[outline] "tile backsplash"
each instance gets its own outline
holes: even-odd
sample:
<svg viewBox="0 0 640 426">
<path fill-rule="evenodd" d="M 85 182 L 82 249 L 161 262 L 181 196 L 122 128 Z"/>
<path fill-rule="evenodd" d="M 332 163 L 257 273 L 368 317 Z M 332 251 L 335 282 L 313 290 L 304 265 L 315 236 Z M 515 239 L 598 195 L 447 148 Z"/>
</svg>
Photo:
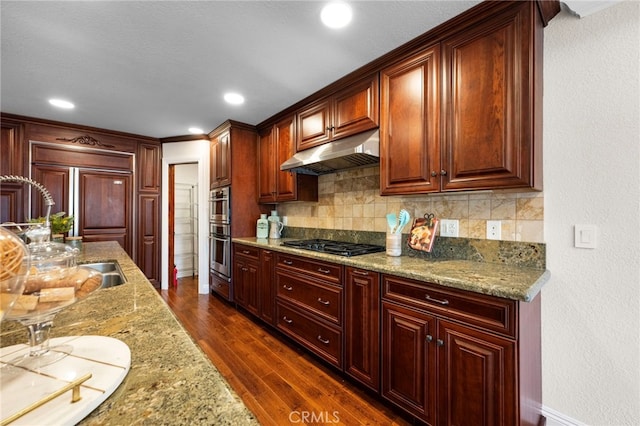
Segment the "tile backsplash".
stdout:
<svg viewBox="0 0 640 426">
<path fill-rule="evenodd" d="M 459 219 L 459 237 L 463 238 L 486 239 L 486 220 L 501 220 L 501 241 L 544 242 L 544 201 L 543 192 L 482 191 L 448 194 L 436 194 L 404 196 L 383 196 L 379 195 L 380 179 L 378 166 L 350 170 L 319 176 L 319 202 L 305 202 L 283 203 L 277 206 L 279 216 L 287 216 L 287 225 L 292 227 L 387 232 L 386 214 L 405 208 L 411 215 L 411 219 L 430 213 L 441 219 Z M 403 232 L 408 232 L 408 226 Z"/>
</svg>

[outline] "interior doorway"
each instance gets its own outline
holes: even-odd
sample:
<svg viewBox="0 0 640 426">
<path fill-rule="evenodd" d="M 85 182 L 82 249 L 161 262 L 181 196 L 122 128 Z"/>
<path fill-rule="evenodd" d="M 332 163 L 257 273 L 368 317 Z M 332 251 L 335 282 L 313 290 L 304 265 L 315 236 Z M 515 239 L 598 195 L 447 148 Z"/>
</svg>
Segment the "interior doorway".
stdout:
<svg viewBox="0 0 640 426">
<path fill-rule="evenodd" d="M 198 274 L 199 257 L 198 218 L 199 205 L 198 198 L 198 163 L 180 163 L 169 165 L 168 187 L 169 191 L 168 196 L 169 211 L 168 222 L 169 228 L 168 257 L 169 275 L 171 284 L 177 283 L 177 279 L 185 277 L 195 278 Z"/>
</svg>

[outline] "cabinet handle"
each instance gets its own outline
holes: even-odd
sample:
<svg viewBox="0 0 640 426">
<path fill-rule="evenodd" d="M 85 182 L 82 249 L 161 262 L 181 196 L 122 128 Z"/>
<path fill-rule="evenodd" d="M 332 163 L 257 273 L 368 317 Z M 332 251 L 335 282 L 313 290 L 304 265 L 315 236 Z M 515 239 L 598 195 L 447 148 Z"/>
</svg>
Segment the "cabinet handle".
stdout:
<svg viewBox="0 0 640 426">
<path fill-rule="evenodd" d="M 426 339 L 428 342 L 432 342 L 433 338 L 433 336 L 431 335 L 426 335 Z"/>
<path fill-rule="evenodd" d="M 252 253 L 248 250 L 243 250 L 242 253 L 245 254 L 249 254 Z"/>
<path fill-rule="evenodd" d="M 367 271 L 353 270 L 353 273 L 358 275 L 367 276 L 370 274 Z"/>
<path fill-rule="evenodd" d="M 425 297 L 426 300 L 429 301 L 443 305 L 448 305 L 449 303 L 450 302 L 446 299 L 441 299 L 443 300 L 432 298 L 427 294 Z"/>
<path fill-rule="evenodd" d="M 441 339 L 437 339 L 436 342 L 438 346 L 444 346 L 444 341 Z"/>
<path fill-rule="evenodd" d="M 447 171 L 443 169 L 440 171 L 441 176 L 442 175 L 443 176 L 447 176 Z"/>
<path fill-rule="evenodd" d="M 335 129 L 335 126 L 328 126 L 327 125 L 326 130 L 331 131 Z"/>
<path fill-rule="evenodd" d="M 284 283 L 283 288 L 288 291 L 292 291 L 293 289 L 293 287 L 292 286 L 288 286 L 285 284 Z"/>
<path fill-rule="evenodd" d="M 320 335 L 318 335 L 317 338 L 317 340 L 325 344 L 329 344 L 330 340 L 329 339 L 325 339 Z"/>
<path fill-rule="evenodd" d="M 283 316 L 282 320 L 288 324 L 292 324 L 293 322 L 293 320 L 289 319 L 286 315 L 284 316 Z"/>
<path fill-rule="evenodd" d="M 285 259 L 281 262 L 287 265 L 292 265 L 293 263 L 292 261 Z"/>
<path fill-rule="evenodd" d="M 323 300 L 321 297 L 318 297 L 317 301 L 322 304 L 327 306 L 330 305 L 330 301 Z"/>
<path fill-rule="evenodd" d="M 432 171 L 431 174 L 432 177 L 434 177 L 438 176 L 438 173 L 436 171 Z"/>
<path fill-rule="evenodd" d="M 317 271 L 324 274 L 328 274 L 332 271 L 326 269 L 318 268 Z"/>
<path fill-rule="evenodd" d="M 248 268 L 244 267 L 243 266 L 241 270 L 244 272 L 248 271 Z"/>
</svg>

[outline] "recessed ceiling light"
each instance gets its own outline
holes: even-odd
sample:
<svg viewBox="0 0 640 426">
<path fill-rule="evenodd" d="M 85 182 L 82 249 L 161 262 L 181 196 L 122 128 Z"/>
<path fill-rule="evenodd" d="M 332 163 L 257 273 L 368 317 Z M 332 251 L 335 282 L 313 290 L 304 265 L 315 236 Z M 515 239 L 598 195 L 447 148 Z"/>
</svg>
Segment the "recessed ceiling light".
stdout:
<svg viewBox="0 0 640 426">
<path fill-rule="evenodd" d="M 50 98 L 49 103 L 54 106 L 65 109 L 71 109 L 75 108 L 75 105 L 71 102 L 60 99 L 51 99 Z"/>
<path fill-rule="evenodd" d="M 196 127 L 191 127 L 187 130 L 192 134 L 204 134 L 204 133 L 203 129 Z"/>
<path fill-rule="evenodd" d="M 345 27 L 352 20 L 352 9 L 348 4 L 341 2 L 332 2 L 323 7 L 321 14 L 321 21 L 327 26 L 334 29 Z"/>
<path fill-rule="evenodd" d="M 243 101 L 245 100 L 243 96 L 237 93 L 226 93 L 224 96 L 225 101 L 228 103 L 235 105 L 239 105 L 245 102 Z"/>
</svg>

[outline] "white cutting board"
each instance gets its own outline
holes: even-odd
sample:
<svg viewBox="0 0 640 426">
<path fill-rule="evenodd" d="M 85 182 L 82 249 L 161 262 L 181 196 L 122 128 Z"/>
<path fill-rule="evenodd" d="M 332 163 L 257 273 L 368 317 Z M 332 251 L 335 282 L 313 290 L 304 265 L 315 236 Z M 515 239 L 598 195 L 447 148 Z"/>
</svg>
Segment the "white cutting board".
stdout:
<svg viewBox="0 0 640 426">
<path fill-rule="evenodd" d="M 109 397 L 120 384 L 128 373 L 131 363 L 131 352 L 126 344 L 117 339 L 101 336 L 71 336 L 51 339 L 50 345 L 71 345 L 74 349 L 69 355 L 54 363 L 40 368 L 36 371 L 28 371 L 10 366 L 5 363 L 29 352 L 29 348 L 27 344 L 16 345 L 0 349 L 0 415 L 2 420 L 62 388 L 69 383 L 89 373 L 93 376 L 82 384 L 80 390 L 81 400 L 71 403 L 71 391 L 66 392 L 13 422 L 9 425 L 74 425 L 84 418 Z"/>
</svg>

